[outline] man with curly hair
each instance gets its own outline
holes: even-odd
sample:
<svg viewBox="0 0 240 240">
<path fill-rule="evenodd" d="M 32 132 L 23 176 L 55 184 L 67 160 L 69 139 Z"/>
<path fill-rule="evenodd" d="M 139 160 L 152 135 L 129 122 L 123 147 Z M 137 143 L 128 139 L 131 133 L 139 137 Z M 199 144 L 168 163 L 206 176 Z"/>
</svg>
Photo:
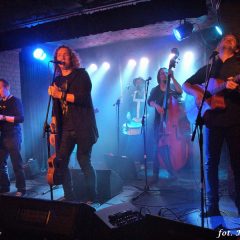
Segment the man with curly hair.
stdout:
<svg viewBox="0 0 240 240">
<path fill-rule="evenodd" d="M 83 68 L 79 68 L 80 66 L 79 60 L 77 55 L 70 47 L 63 45 L 56 49 L 53 60 L 61 62 L 55 66 L 56 68 L 57 76 L 52 86 L 49 87 L 48 92 L 53 98 L 52 120 L 51 127 L 52 132 L 55 129 L 59 137 L 58 157 L 62 164 L 64 174 L 63 181 L 64 196 L 66 200 L 74 200 L 73 190 L 70 172 L 68 167 L 69 159 L 75 145 L 77 145 L 77 159 L 85 177 L 86 187 L 87 193 L 86 202 L 93 202 L 96 197 L 95 185 L 96 186 L 95 172 L 91 164 L 91 153 L 93 144 L 97 142 L 98 134 L 91 95 L 91 90 L 92 86 L 90 78 L 88 74 Z M 55 146 L 55 138 L 52 133 L 50 136 L 50 143 Z"/>
</svg>

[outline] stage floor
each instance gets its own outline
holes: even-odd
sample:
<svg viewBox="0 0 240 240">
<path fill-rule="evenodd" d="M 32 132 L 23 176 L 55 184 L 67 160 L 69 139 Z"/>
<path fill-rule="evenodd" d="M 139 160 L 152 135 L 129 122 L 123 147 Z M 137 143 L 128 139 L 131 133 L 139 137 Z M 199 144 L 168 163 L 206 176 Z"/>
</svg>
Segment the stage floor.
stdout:
<svg viewBox="0 0 240 240">
<path fill-rule="evenodd" d="M 124 184 L 122 191 L 117 195 L 103 203 L 93 205 L 97 211 L 122 203 L 130 202 L 139 209 L 142 209 L 143 212 L 148 213 L 169 219 L 191 224 L 194 225 L 201 226 L 200 207 L 200 185 L 199 180 L 194 177 L 194 174 L 181 175 L 176 178 L 169 178 L 160 176 L 160 180 L 156 184 L 151 184 L 151 177 L 148 177 L 149 183 L 149 191 L 144 192 L 140 197 L 135 200 L 132 200 L 141 193 L 145 186 L 145 180 L 144 171 L 138 171 L 138 179 Z M 240 229 L 240 219 L 233 201 L 228 194 L 226 183 L 222 182 L 220 185 L 220 206 L 221 216 L 205 218 L 204 227 L 212 229 L 228 229 L 232 231 L 236 231 Z M 45 179 L 45 174 L 41 174 L 32 180 L 27 180 L 27 193 L 26 197 L 30 198 L 45 199 L 50 200 L 50 194 L 49 187 Z M 53 192 L 54 200 L 61 200 L 63 196 L 63 190 L 61 186 L 56 186 Z M 15 195 L 15 183 L 11 182 L 11 192 L 6 195 Z"/>
</svg>

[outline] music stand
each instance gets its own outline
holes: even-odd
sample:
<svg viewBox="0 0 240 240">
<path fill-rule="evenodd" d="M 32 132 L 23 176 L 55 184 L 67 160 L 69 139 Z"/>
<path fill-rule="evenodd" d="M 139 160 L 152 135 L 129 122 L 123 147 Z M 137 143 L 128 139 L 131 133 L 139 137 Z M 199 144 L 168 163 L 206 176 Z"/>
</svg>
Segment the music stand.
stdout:
<svg viewBox="0 0 240 240">
<path fill-rule="evenodd" d="M 120 98 L 116 99 L 118 100 L 112 105 L 115 106 L 116 106 L 117 120 L 117 156 L 119 156 L 120 150 Z"/>
</svg>

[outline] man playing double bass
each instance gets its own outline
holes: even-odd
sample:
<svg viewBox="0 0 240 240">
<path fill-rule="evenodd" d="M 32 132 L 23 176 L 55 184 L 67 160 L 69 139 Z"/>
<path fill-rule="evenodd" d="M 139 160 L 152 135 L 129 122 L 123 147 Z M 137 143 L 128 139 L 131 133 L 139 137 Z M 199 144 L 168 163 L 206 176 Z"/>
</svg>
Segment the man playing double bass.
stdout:
<svg viewBox="0 0 240 240">
<path fill-rule="evenodd" d="M 157 182 L 159 178 L 159 167 L 160 169 L 159 155 L 160 155 L 164 162 L 165 167 L 171 176 L 173 174 L 173 170 L 170 161 L 169 156 L 166 156 L 165 146 L 159 148 L 159 139 L 165 136 L 161 136 L 160 131 L 160 124 L 164 110 L 163 106 L 164 96 L 166 92 L 167 86 L 168 74 L 172 82 L 169 92 L 169 98 L 173 96 L 176 100 L 177 102 L 179 98 L 180 98 L 182 93 L 182 89 L 180 85 L 175 78 L 172 70 L 168 70 L 167 68 L 160 68 L 157 75 L 157 79 L 158 85 L 151 90 L 150 95 L 148 99 L 148 103 L 151 107 L 155 108 L 154 131 L 155 143 L 155 151 L 153 165 L 153 182 Z"/>
<path fill-rule="evenodd" d="M 219 80 L 225 84 L 225 89 L 220 92 L 226 106 L 222 108 L 207 110 L 203 116 L 204 124 L 206 125 L 205 132 L 205 145 L 206 149 L 205 168 L 205 182 L 207 202 L 207 208 L 204 217 L 220 215 L 219 206 L 218 183 L 218 169 L 223 142 L 225 139 L 229 149 L 231 166 L 234 176 L 236 195 L 235 203 L 240 215 L 240 134 L 240 95 L 237 83 L 233 81 L 235 76 L 240 74 L 240 59 L 236 56 L 239 51 L 239 40 L 237 36 L 229 34 L 221 39 L 217 49 L 219 53 L 213 64 L 210 76 L 213 82 L 218 82 Z M 189 94 L 194 96 L 197 105 L 199 106 L 203 97 L 203 92 L 200 86 L 205 80 L 206 70 L 207 66 L 204 66 L 185 82 L 183 86 L 184 91 Z"/>
</svg>

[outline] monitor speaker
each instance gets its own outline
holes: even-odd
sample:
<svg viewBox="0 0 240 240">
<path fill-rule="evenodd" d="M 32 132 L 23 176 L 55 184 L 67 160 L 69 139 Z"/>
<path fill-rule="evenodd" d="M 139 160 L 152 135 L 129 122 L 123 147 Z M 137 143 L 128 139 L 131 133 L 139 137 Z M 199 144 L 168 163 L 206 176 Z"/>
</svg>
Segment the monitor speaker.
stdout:
<svg viewBox="0 0 240 240">
<path fill-rule="evenodd" d="M 92 226 L 95 216 L 95 209 L 86 204 L 55 201 L 37 199 L 23 198 L 12 196 L 6 196 L 2 195 L 0 198 L 0 232 L 2 232 L 1 237 L 5 236 L 5 239 L 14 239 L 14 236 L 21 236 L 24 238 L 57 239 L 73 239 L 77 236 L 86 237 L 93 231 L 88 229 L 94 228 Z"/>
</svg>

